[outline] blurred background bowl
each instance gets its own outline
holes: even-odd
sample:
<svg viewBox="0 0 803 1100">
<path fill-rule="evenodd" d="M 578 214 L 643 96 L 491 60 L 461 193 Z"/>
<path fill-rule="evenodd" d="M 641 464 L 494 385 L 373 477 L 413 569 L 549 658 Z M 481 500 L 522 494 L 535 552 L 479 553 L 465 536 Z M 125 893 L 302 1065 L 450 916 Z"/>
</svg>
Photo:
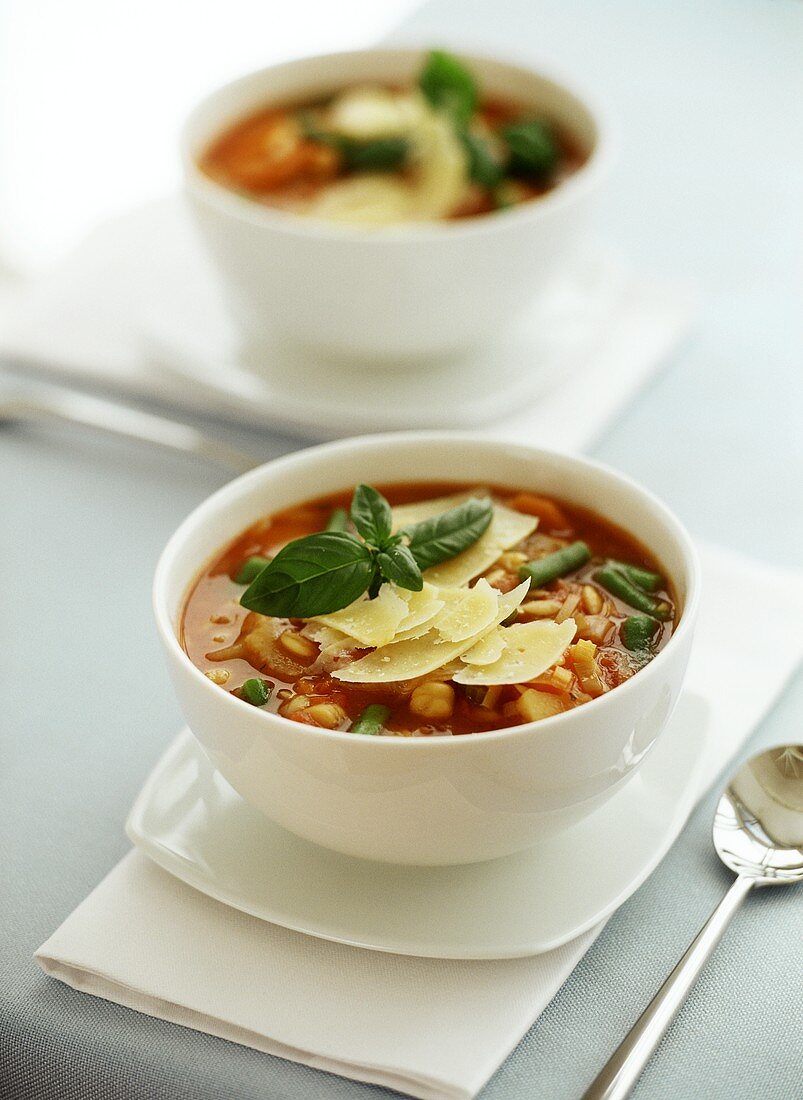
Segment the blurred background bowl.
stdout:
<svg viewBox="0 0 803 1100">
<path fill-rule="evenodd" d="M 412 85 L 425 53 L 411 49 L 373 49 L 301 59 L 269 67 L 222 87 L 196 107 L 183 130 L 182 149 L 186 192 L 202 235 L 216 263 L 231 309 L 246 341 L 259 347 L 280 339 L 329 357 L 356 357 L 376 365 L 393 365 L 428 356 L 454 355 L 494 338 L 561 270 L 584 240 L 609 159 L 610 140 L 598 109 L 564 83 L 512 63 L 461 54 L 485 94 L 530 106 L 566 131 L 587 157 L 583 165 L 548 194 L 510 210 L 469 219 L 411 224 L 368 230 L 310 219 L 267 207 L 212 180 L 198 168 L 198 157 L 227 126 L 264 106 L 310 101 L 351 85 L 369 82 Z"/>
</svg>

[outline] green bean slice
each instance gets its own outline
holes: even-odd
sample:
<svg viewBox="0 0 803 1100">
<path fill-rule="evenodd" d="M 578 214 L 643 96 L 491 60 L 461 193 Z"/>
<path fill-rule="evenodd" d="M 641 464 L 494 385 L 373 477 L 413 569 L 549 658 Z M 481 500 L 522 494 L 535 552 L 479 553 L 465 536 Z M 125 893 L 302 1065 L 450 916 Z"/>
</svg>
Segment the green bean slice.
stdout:
<svg viewBox="0 0 803 1100">
<path fill-rule="evenodd" d="M 620 635 L 622 642 L 629 651 L 636 653 L 645 653 L 651 648 L 659 625 L 657 620 L 645 613 L 627 617 L 622 623 L 620 629 Z"/>
<path fill-rule="evenodd" d="M 591 553 L 587 544 L 582 541 L 577 541 L 541 558 L 528 562 L 519 568 L 518 575 L 521 580 L 531 579 L 533 588 L 537 588 L 577 570 L 591 559 Z"/>
<path fill-rule="evenodd" d="M 335 531 L 338 532 L 346 532 L 348 525 L 348 512 L 343 508 L 335 508 L 332 512 L 326 525 L 325 531 L 330 532 Z"/>
<path fill-rule="evenodd" d="M 377 735 L 382 731 L 391 713 L 391 708 L 380 704 L 371 704 L 364 709 L 358 717 L 351 728 L 350 732 L 367 735 Z"/>
<path fill-rule="evenodd" d="M 647 592 L 653 593 L 664 587 L 664 579 L 661 575 L 639 566 L 612 560 L 611 565 L 622 573 L 635 586 Z"/>
<path fill-rule="evenodd" d="M 239 690 L 240 697 L 245 701 L 254 706 L 259 707 L 264 706 L 269 700 L 273 690 L 273 684 L 269 681 L 254 678 L 245 681 L 242 685 Z"/>
<path fill-rule="evenodd" d="M 637 610 L 662 621 L 666 621 L 672 618 L 673 612 L 672 606 L 665 600 L 657 598 L 641 590 L 631 583 L 623 573 L 610 565 L 597 570 L 592 578 L 610 593 Z"/>
<path fill-rule="evenodd" d="M 233 578 L 235 583 L 249 586 L 252 582 L 270 562 L 270 559 L 263 556 L 255 555 L 245 560 L 238 571 Z"/>
</svg>

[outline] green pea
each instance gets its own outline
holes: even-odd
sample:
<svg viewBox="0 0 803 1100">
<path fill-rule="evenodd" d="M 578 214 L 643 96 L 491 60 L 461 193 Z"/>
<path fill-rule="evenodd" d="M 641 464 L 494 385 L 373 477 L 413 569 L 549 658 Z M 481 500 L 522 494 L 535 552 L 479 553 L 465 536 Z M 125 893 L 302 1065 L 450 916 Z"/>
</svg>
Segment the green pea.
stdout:
<svg viewBox="0 0 803 1100">
<path fill-rule="evenodd" d="M 239 690 L 240 697 L 245 701 L 256 707 L 262 707 L 268 702 L 272 693 L 274 685 L 269 681 L 254 678 L 245 681 Z"/>
</svg>

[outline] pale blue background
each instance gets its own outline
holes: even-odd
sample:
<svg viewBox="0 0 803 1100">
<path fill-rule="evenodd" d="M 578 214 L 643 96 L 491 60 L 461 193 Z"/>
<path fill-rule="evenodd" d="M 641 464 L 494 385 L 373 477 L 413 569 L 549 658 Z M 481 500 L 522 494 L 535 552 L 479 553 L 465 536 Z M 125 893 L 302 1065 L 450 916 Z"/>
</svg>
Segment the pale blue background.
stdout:
<svg viewBox="0 0 803 1100">
<path fill-rule="evenodd" d="M 223 480 L 211 467 L 113 442 L 53 430 L 0 433 L 0 663 L 2 756 L 0 760 L 0 1097 L 138 1099 L 377 1098 L 383 1091 L 297 1066 L 80 995 L 41 976 L 30 954 L 127 849 L 121 822 L 144 776 L 181 721 L 157 649 L 149 608 L 150 577 L 158 552 L 179 519 Z M 644 267 L 697 275 L 707 292 L 703 317 L 693 338 L 593 451 L 645 481 L 675 508 L 696 534 L 789 567 L 803 565 L 803 394 L 800 329 L 803 94 L 803 7 L 787 0 L 648 2 L 569 0 L 434 0 L 409 21 L 405 36 L 546 58 L 604 92 L 620 122 L 624 149 L 604 213 L 604 230 Z M 658 871 L 619 912 L 536 1025 L 487 1086 L 483 1100 L 578 1097 L 726 888 L 728 878 L 711 855 L 708 838 L 713 801 L 708 798 Z M 803 1071 L 803 896 L 790 891 L 760 894 L 748 902 L 636 1090 L 642 1100 L 799 1097 Z M 803 679 L 799 675 L 752 744 L 800 740 Z M 288 439 L 215 428 L 266 459 L 298 444 Z"/>
</svg>

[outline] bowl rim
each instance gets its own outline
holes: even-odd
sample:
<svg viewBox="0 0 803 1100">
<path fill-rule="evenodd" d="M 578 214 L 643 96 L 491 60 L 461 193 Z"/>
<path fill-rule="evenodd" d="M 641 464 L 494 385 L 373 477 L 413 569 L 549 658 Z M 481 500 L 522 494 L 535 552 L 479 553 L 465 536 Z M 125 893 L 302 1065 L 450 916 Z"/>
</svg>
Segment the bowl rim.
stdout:
<svg viewBox="0 0 803 1100">
<path fill-rule="evenodd" d="M 325 462 L 330 456 L 370 445 L 386 447 L 399 443 L 422 444 L 453 443 L 457 446 L 500 448 L 519 452 L 522 456 L 555 458 L 594 470 L 640 498 L 652 509 L 679 546 L 687 574 L 688 586 L 682 614 L 669 640 L 649 664 L 616 688 L 573 709 L 537 721 L 463 736 L 403 737 L 367 737 L 347 731 L 335 731 L 293 722 L 273 712 L 263 712 L 259 720 L 277 719 L 283 728 L 290 724 L 303 736 L 349 744 L 386 746 L 372 751 L 396 751 L 389 746 L 415 745 L 441 748 L 458 743 L 483 745 L 495 740 L 518 738 L 584 721 L 589 707 L 597 717 L 604 707 L 617 707 L 626 694 L 638 689 L 645 675 L 651 675 L 664 666 L 694 628 L 700 599 L 700 564 L 697 549 L 684 525 L 658 497 L 634 479 L 603 463 L 580 455 L 487 436 L 479 439 L 469 433 L 442 431 L 406 431 L 357 436 L 312 446 L 277 457 L 230 481 L 203 500 L 185 517 L 168 540 L 157 562 L 152 588 L 152 604 L 158 632 L 167 650 L 183 664 L 202 690 L 212 692 L 219 705 L 246 709 L 233 712 L 256 717 L 252 706 L 211 682 L 193 663 L 181 645 L 170 618 L 166 578 L 177 554 L 192 536 L 193 527 L 227 501 L 266 476 L 269 470 L 271 478 L 298 464 Z M 186 578 L 181 598 L 182 606 L 193 578 Z"/>
<path fill-rule="evenodd" d="M 594 189 L 608 173 L 613 162 L 616 143 L 609 113 L 600 103 L 597 96 L 549 67 L 534 67 L 530 62 L 511 53 L 502 55 L 456 49 L 455 53 L 467 63 L 493 64 L 535 77 L 552 86 L 565 97 L 576 101 L 589 117 L 595 129 L 594 143 L 585 162 L 568 177 L 544 195 L 506 210 L 496 211 L 494 217 L 479 216 L 461 219 L 409 222 L 380 227 L 368 228 L 303 216 L 259 203 L 212 179 L 201 170 L 192 147 L 192 133 L 220 96 L 247 83 L 296 66 L 339 59 L 346 65 L 353 57 L 369 55 L 411 58 L 421 56 L 429 48 L 409 44 L 339 51 L 298 57 L 252 71 L 218 86 L 199 100 L 186 116 L 180 130 L 179 144 L 185 191 L 227 215 L 258 228 L 315 239 L 349 241 L 380 247 L 393 243 L 432 241 L 478 236 L 506 229 L 514 230 L 519 223 L 538 221 Z"/>
</svg>

